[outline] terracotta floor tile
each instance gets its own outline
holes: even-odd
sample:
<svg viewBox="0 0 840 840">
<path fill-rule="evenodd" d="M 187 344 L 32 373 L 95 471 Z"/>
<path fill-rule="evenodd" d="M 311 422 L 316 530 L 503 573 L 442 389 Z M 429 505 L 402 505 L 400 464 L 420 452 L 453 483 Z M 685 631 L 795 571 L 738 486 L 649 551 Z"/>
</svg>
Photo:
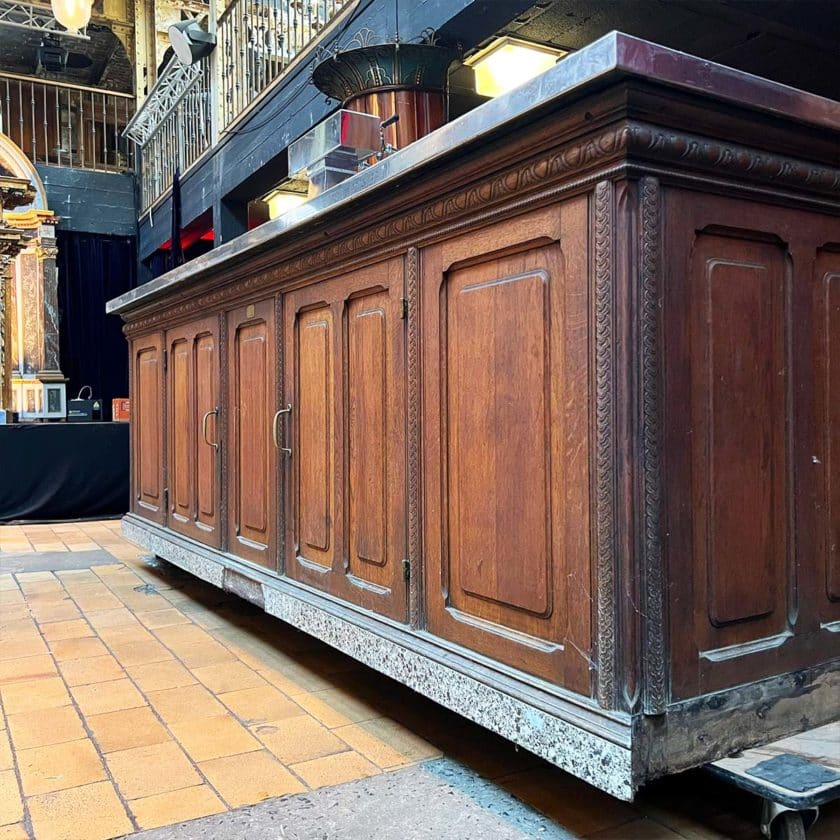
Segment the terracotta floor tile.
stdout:
<svg viewBox="0 0 840 840">
<path fill-rule="evenodd" d="M 33 711 L 67 705 L 71 702 L 63 680 L 59 677 L 39 679 L 5 685 L 0 688 L 4 709 L 7 715 L 28 711 Z"/>
<path fill-rule="evenodd" d="M 237 661 L 233 653 L 220 643 L 216 642 L 209 642 L 195 647 L 177 651 L 179 657 L 189 668 L 199 668 L 227 662 L 233 662 Z"/>
<path fill-rule="evenodd" d="M 357 723 L 383 716 L 381 711 L 357 698 L 339 689 L 331 689 L 321 692 L 299 695 L 294 698 L 303 708 L 329 728 L 333 728 L 353 723 Z"/>
<path fill-rule="evenodd" d="M 211 644 L 215 642 L 210 634 L 193 624 L 164 627 L 157 630 L 156 635 L 162 642 L 174 650 L 187 652 L 191 648 L 206 644 Z"/>
<path fill-rule="evenodd" d="M 127 666 L 127 671 L 143 691 L 155 691 L 192 685 L 197 683 L 196 677 L 175 659 L 165 661 Z"/>
<path fill-rule="evenodd" d="M 75 660 L 106 655 L 108 651 L 100 640 L 92 636 L 77 638 L 68 638 L 49 642 L 49 646 L 55 659 L 60 663 L 69 660 Z"/>
<path fill-rule="evenodd" d="M 92 742 L 86 738 L 80 740 L 17 751 L 18 766 L 24 794 L 30 796 L 84 785 L 106 779 L 104 768 Z"/>
<path fill-rule="evenodd" d="M 22 822 L 14 824 L 0 827 L 0 840 L 30 840 L 30 836 Z"/>
<path fill-rule="evenodd" d="M 78 714 L 72 705 L 68 705 L 49 709 L 45 709 L 34 712 L 24 712 L 8 716 L 7 723 L 16 749 L 21 750 L 84 739 L 86 734 Z"/>
<path fill-rule="evenodd" d="M 44 637 L 48 642 L 93 636 L 94 634 L 89 624 L 84 619 L 72 619 L 74 620 L 47 623 L 41 624 L 41 631 Z"/>
<path fill-rule="evenodd" d="M 134 615 L 127 609 L 123 607 L 99 611 L 91 613 L 88 619 L 91 625 L 99 630 L 107 627 L 140 626 Z"/>
<path fill-rule="evenodd" d="M 378 774 L 380 770 L 372 763 L 354 751 L 348 751 L 292 765 L 291 769 L 307 783 L 312 788 L 316 788 L 348 782 Z"/>
<path fill-rule="evenodd" d="M 136 799 L 200 784 L 201 778 L 176 742 L 168 741 L 160 744 L 139 747 L 107 754 L 106 761 L 112 775 L 124 797 L 128 799 Z"/>
<path fill-rule="evenodd" d="M 101 751 L 106 753 L 130 749 L 136 747 L 162 743 L 172 738 L 149 707 L 141 707 L 132 709 L 115 711 L 87 717 L 87 724 L 93 733 Z"/>
<path fill-rule="evenodd" d="M 138 622 L 130 625 L 109 626 L 98 628 L 98 632 L 101 639 L 108 645 L 112 647 L 118 647 L 139 642 L 150 641 L 154 641 L 154 638 L 149 631 L 144 628 Z"/>
<path fill-rule="evenodd" d="M 104 840 L 133 832 L 133 826 L 112 784 L 106 781 L 98 783 L 33 797 L 27 802 L 36 838 L 46 840 Z"/>
<path fill-rule="evenodd" d="M 248 725 L 258 724 L 300 715 L 301 708 L 272 686 L 263 685 L 252 688 L 246 688 L 217 695 L 220 700 Z"/>
<path fill-rule="evenodd" d="M 201 769 L 211 783 L 232 808 L 255 803 L 269 798 L 304 792 L 306 788 L 265 750 L 214 759 L 200 764 Z"/>
<path fill-rule="evenodd" d="M 114 681 L 124 677 L 125 673 L 119 663 L 109 654 L 101 656 L 96 656 L 79 659 L 68 660 L 59 663 L 59 668 L 67 684 L 71 687 L 95 683 Z"/>
<path fill-rule="evenodd" d="M 13 637 L 0 640 L 0 660 L 17 659 L 42 654 L 48 653 L 47 647 L 41 638 L 26 636 L 17 638 Z"/>
<path fill-rule="evenodd" d="M 114 681 L 110 681 L 78 686 L 71 688 L 73 696 L 81 711 L 86 716 L 139 707 L 146 705 L 146 701 L 129 679 L 120 679 Z"/>
<path fill-rule="evenodd" d="M 15 576 L 19 584 L 35 582 L 49 582 L 57 580 L 53 573 L 49 571 L 33 571 L 31 572 L 18 572 Z M 42 536 L 41 541 L 56 541 L 54 540 L 44 540 Z M 53 536 L 52 531 L 49 536 Z"/>
<path fill-rule="evenodd" d="M 17 584 L 12 574 L 9 573 L 5 574 L 0 574 L 0 591 L 4 591 L 17 590 L 18 588 Z M 4 551 L 0 542 L 0 552 Z"/>
<path fill-rule="evenodd" d="M 23 604 L 27 602 L 20 590 L 16 589 L 6 590 L 0 591 L 0 609 L 7 606 Z"/>
<path fill-rule="evenodd" d="M 112 644 L 111 648 L 115 657 L 125 666 L 160 662 L 173 659 L 173 654 L 165 647 L 153 639 L 141 640 L 141 641 Z"/>
<path fill-rule="evenodd" d="M 23 819 L 24 811 L 14 770 L 0 771 L 0 825 L 15 823 Z"/>
<path fill-rule="evenodd" d="M 14 768 L 14 759 L 9 734 L 7 728 L 0 730 L 0 772 Z"/>
<path fill-rule="evenodd" d="M 203 686 L 197 685 L 147 692 L 148 700 L 165 721 L 170 724 L 201 718 L 215 717 L 225 713 L 225 707 L 214 698 Z"/>
<path fill-rule="evenodd" d="M 171 607 L 155 610 L 148 612 L 138 612 L 138 618 L 146 627 L 155 629 L 191 623 L 190 619 L 178 610 Z"/>
<path fill-rule="evenodd" d="M 245 728 L 230 715 L 192 720 L 169 724 L 173 734 L 193 760 L 197 762 L 220 757 L 258 750 L 263 747 Z"/>
<path fill-rule="evenodd" d="M 334 734 L 344 740 L 355 750 L 381 768 L 386 769 L 403 766 L 440 755 L 439 750 L 411 733 L 407 732 L 400 749 L 368 730 L 365 724 L 354 724 L 334 729 Z"/>
<path fill-rule="evenodd" d="M 20 582 L 20 590 L 27 596 L 40 593 L 53 592 L 63 592 L 62 583 L 58 580 L 53 578 L 49 580 L 37 581 L 24 581 Z M 45 550 L 38 548 L 39 552 Z"/>
<path fill-rule="evenodd" d="M 57 671 L 52 657 L 48 655 L 38 655 L 21 658 L 0 661 L 0 686 L 11 683 L 29 681 L 44 677 L 57 676 Z"/>
<path fill-rule="evenodd" d="M 66 599 L 62 601 L 39 604 L 29 601 L 29 606 L 36 620 L 41 623 L 46 623 L 76 619 L 81 617 L 81 613 L 70 599 Z"/>
<path fill-rule="evenodd" d="M 15 605 L 6 605 L 0 606 L 0 614 L 5 621 L 8 622 L 20 620 L 26 620 L 30 618 L 30 612 L 28 607 L 24 604 L 19 604 Z"/>
<path fill-rule="evenodd" d="M 348 750 L 347 743 L 338 738 L 313 718 L 302 713 L 300 716 L 269 722 L 252 727 L 251 730 L 270 751 L 286 764 L 304 761 Z"/>
<path fill-rule="evenodd" d="M 332 684 L 326 679 L 298 667 L 264 667 L 257 669 L 261 676 L 288 696 L 293 697 L 319 690 L 327 690 Z M 263 657 L 256 656 L 255 661 L 259 662 Z"/>
<path fill-rule="evenodd" d="M 239 661 L 231 661 L 191 669 L 196 677 L 213 692 L 219 694 L 244 689 L 266 686 L 266 681 L 254 671 Z"/>
<path fill-rule="evenodd" d="M 169 825 L 220 813 L 226 810 L 225 806 L 208 785 L 202 785 L 134 800 L 128 804 L 141 828 L 148 829 Z"/>
<path fill-rule="evenodd" d="M 80 610 L 86 613 L 101 610 L 118 608 L 123 605 L 114 595 L 107 591 L 104 593 L 82 594 L 75 593 L 73 599 Z"/>
<path fill-rule="evenodd" d="M 100 547 L 96 542 L 90 541 L 88 542 L 84 542 L 68 545 L 67 548 L 72 552 L 80 552 L 96 550 Z"/>
<path fill-rule="evenodd" d="M 141 592 L 134 592 L 132 588 L 127 592 L 123 589 L 117 591 L 118 596 L 124 605 L 137 614 L 169 608 L 172 605 L 161 595 L 156 593 L 148 594 Z"/>
<path fill-rule="evenodd" d="M 672 840 L 683 837 L 655 821 L 643 818 L 631 821 L 618 826 L 593 833 L 587 834 L 587 837 L 599 840 Z"/>
</svg>

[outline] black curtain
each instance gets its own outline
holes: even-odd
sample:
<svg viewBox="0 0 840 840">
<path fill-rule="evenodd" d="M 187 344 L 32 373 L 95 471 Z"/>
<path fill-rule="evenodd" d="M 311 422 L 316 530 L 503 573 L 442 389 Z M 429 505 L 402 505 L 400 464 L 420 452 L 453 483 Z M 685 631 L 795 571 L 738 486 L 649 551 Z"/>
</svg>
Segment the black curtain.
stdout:
<svg viewBox="0 0 840 840">
<path fill-rule="evenodd" d="M 105 314 L 105 302 L 136 286 L 136 254 L 134 238 L 88 234 L 58 229 L 57 234 L 58 258 L 58 301 L 60 321 L 60 359 L 63 373 L 68 377 L 67 390 L 68 399 L 75 397 L 83 385 L 91 385 L 94 398 L 103 399 L 103 419 L 110 419 L 112 398 L 128 397 L 127 347 L 119 316 Z"/>
</svg>

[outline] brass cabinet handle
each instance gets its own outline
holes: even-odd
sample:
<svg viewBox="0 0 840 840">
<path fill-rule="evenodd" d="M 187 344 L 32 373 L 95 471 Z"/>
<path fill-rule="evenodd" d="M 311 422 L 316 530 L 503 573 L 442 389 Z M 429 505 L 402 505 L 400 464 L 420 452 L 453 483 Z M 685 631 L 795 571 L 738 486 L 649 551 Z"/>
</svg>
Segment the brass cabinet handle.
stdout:
<svg viewBox="0 0 840 840">
<path fill-rule="evenodd" d="M 276 448 L 280 451 L 286 453 L 290 458 L 292 455 L 292 449 L 288 447 L 284 447 L 280 445 L 279 432 L 279 420 L 282 415 L 287 414 L 291 416 L 292 408 L 291 404 L 287 404 L 286 408 L 281 409 L 276 412 L 273 419 L 272 431 L 273 441 Z"/>
<path fill-rule="evenodd" d="M 202 419 L 202 432 L 205 443 L 218 451 L 219 446 L 218 442 L 212 442 L 207 439 L 207 421 L 210 416 L 214 416 L 218 417 L 219 411 L 218 406 L 212 410 L 205 413 Z"/>
</svg>

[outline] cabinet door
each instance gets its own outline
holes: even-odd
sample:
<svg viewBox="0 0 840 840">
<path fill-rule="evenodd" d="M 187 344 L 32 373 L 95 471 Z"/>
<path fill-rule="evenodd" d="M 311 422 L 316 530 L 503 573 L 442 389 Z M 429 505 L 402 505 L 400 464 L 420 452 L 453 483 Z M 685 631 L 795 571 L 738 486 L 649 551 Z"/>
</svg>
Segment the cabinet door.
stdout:
<svg viewBox="0 0 840 840">
<path fill-rule="evenodd" d="M 393 260 L 289 294 L 284 304 L 286 361 L 285 391 L 292 409 L 287 446 L 293 450 L 286 464 L 287 485 L 286 574 L 296 579 L 389 617 L 405 621 L 407 608 L 403 563 L 406 543 L 404 322 L 401 318 L 403 286 L 402 261 Z"/>
<path fill-rule="evenodd" d="M 159 523 L 163 523 L 165 518 L 163 460 L 163 362 L 164 356 L 162 335 L 157 333 L 135 339 L 132 343 L 132 384 L 131 399 L 133 512 Z"/>
<path fill-rule="evenodd" d="M 577 198 L 558 207 L 428 248 L 422 258 L 424 547 L 429 631 L 511 665 L 583 693 L 589 693 L 590 610 L 588 381 L 587 256 L 587 203 Z"/>
<path fill-rule="evenodd" d="M 275 301 L 271 299 L 245 306 L 228 313 L 228 364 L 229 378 L 228 401 L 229 433 L 228 466 L 229 550 L 240 557 L 272 569 L 276 568 L 277 498 L 277 451 L 272 439 L 272 427 L 277 403 L 276 340 Z"/>
<path fill-rule="evenodd" d="M 169 456 L 167 464 L 167 486 L 169 490 L 169 527 L 214 546 L 220 546 L 219 507 L 219 361 L 218 318 L 207 318 L 167 332 L 168 367 L 167 378 L 167 409 L 169 436 Z"/>
</svg>

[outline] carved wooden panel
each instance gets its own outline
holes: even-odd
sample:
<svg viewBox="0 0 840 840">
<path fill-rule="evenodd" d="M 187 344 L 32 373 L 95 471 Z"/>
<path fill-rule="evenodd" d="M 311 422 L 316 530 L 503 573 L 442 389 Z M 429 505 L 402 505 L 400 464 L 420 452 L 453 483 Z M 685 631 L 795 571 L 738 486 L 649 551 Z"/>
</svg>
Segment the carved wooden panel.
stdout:
<svg viewBox="0 0 840 840">
<path fill-rule="evenodd" d="M 157 333 L 135 339 L 132 344 L 133 361 L 131 407 L 132 414 L 133 464 L 134 487 L 133 506 L 134 512 L 160 523 L 165 520 L 163 461 L 163 367 L 164 361 L 162 336 Z"/>
<path fill-rule="evenodd" d="M 193 401 L 193 373 L 191 361 L 192 342 L 182 335 L 168 342 L 170 380 L 170 410 L 169 414 L 170 442 L 168 466 L 170 511 L 170 526 L 191 522 L 193 507 L 193 483 L 192 466 L 195 447 L 195 431 Z"/>
<path fill-rule="evenodd" d="M 276 408 L 275 311 L 273 299 L 245 306 L 228 313 L 229 417 L 228 492 L 229 550 L 244 558 L 275 569 L 278 561 L 275 555 L 277 488 L 277 452 L 272 439 L 273 420 Z"/>
<path fill-rule="evenodd" d="M 761 623 L 765 632 L 784 630 L 785 617 L 786 489 L 785 418 L 788 359 L 785 345 L 786 307 L 784 250 L 778 245 L 714 235 L 700 235 L 695 242 L 691 273 L 693 298 L 691 321 L 693 357 L 691 391 L 693 426 L 692 474 L 695 505 L 694 558 L 705 574 L 709 628 L 707 638 L 711 648 L 721 647 L 756 636 L 740 627 L 744 622 Z"/>
<path fill-rule="evenodd" d="M 520 668 L 589 693 L 589 494 L 587 260 L 587 206 L 583 199 L 555 208 L 553 220 L 543 213 L 524 219 L 512 242 L 511 229 L 491 228 L 423 252 L 425 354 L 424 359 L 424 422 L 428 625 L 431 631 Z"/>
<path fill-rule="evenodd" d="M 331 308 L 324 306 L 302 313 L 297 324 L 297 415 L 299 419 L 297 428 L 299 490 L 297 499 L 299 559 L 325 567 L 331 567 L 335 549 L 335 449 L 334 433 L 335 389 L 335 368 L 333 350 L 335 335 Z"/>
<path fill-rule="evenodd" d="M 819 526 L 823 533 L 820 541 L 822 560 L 821 588 L 829 603 L 824 610 L 824 618 L 829 622 L 840 622 L 840 252 L 824 250 L 817 255 L 815 277 L 815 331 L 817 336 L 815 365 L 817 400 L 816 424 L 819 431 L 822 456 L 820 465 L 824 484 L 823 519 Z"/>
<path fill-rule="evenodd" d="M 403 621 L 407 616 L 407 590 L 402 561 L 406 556 L 406 474 L 404 350 L 405 323 L 401 318 L 403 279 L 400 261 L 389 261 L 288 294 L 285 301 L 286 335 L 286 400 L 293 405 L 289 443 L 294 452 L 285 464 L 288 478 L 287 511 L 286 572 L 291 576 L 375 611 Z"/>
<path fill-rule="evenodd" d="M 214 546 L 220 545 L 219 498 L 219 447 L 212 444 L 217 443 L 220 364 L 218 317 L 209 317 L 171 330 L 167 333 L 168 365 L 168 386 L 167 413 L 169 436 L 169 456 L 167 464 L 167 482 L 169 489 L 169 525 L 176 530 Z"/>
</svg>

